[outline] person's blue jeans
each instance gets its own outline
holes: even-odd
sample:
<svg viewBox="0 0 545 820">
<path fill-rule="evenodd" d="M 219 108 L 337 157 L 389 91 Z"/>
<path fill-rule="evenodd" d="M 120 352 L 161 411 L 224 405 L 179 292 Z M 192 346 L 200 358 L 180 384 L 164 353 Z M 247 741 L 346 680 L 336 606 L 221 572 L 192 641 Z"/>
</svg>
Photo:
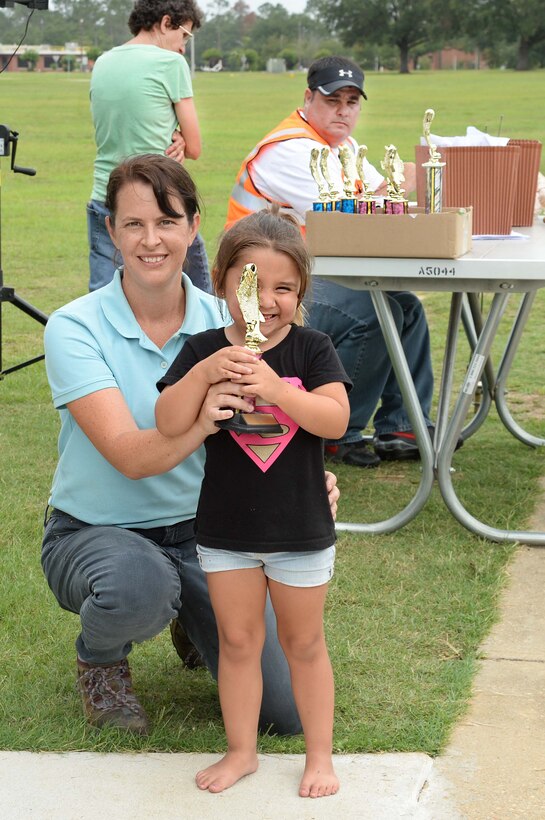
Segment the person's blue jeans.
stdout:
<svg viewBox="0 0 545 820">
<path fill-rule="evenodd" d="M 194 520 L 151 531 L 131 530 L 113 526 L 92 526 L 54 509 L 45 527 L 42 549 L 42 566 L 48 583 L 61 607 L 80 616 L 81 632 L 75 643 L 80 659 L 91 664 L 110 665 L 126 657 L 134 644 L 155 637 L 175 618 L 179 618 L 189 638 L 198 650 L 211 674 L 217 679 L 219 647 L 216 624 L 208 593 L 206 578 L 199 565 L 193 531 Z M 268 600 L 266 611 L 266 640 L 262 656 L 263 688 L 260 729 L 271 729 L 280 734 L 294 734 L 302 731 L 291 688 L 289 668 L 277 638 L 274 610 Z"/>
<path fill-rule="evenodd" d="M 361 439 L 362 432 L 372 417 L 376 433 L 381 434 L 410 430 L 411 426 L 370 295 L 367 291 L 352 289 L 314 277 L 307 305 L 310 326 L 330 336 L 345 369 L 353 384 L 349 397 L 351 414 L 346 434 L 335 443 L 351 443 Z M 419 299 L 411 292 L 392 292 L 387 295 L 426 423 L 432 425 L 429 416 L 433 392 L 433 374 L 431 362 L 429 331 L 423 307 Z"/>
<path fill-rule="evenodd" d="M 87 221 L 89 252 L 89 267 L 90 273 L 89 290 L 94 291 L 107 284 L 112 280 L 116 268 L 123 264 L 122 256 L 112 243 L 106 226 L 105 219 L 110 213 L 105 204 L 96 200 L 91 200 L 87 205 Z M 186 259 L 184 263 L 184 271 L 196 286 L 208 293 L 212 292 L 209 272 L 209 268 L 205 245 L 201 235 L 197 234 L 192 244 L 188 249 Z"/>
</svg>

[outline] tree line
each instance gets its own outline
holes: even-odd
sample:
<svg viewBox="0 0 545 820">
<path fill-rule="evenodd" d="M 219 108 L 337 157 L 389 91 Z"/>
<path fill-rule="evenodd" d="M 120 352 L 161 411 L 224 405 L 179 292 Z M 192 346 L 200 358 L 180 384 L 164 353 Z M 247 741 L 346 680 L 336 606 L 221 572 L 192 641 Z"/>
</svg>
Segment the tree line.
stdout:
<svg viewBox="0 0 545 820">
<path fill-rule="evenodd" d="M 482 54 L 488 65 L 524 70 L 545 66 L 545 18 L 542 0 L 308 0 L 304 13 L 294 14 L 278 3 L 265 2 L 254 13 L 243 0 L 211 0 L 206 8 L 205 20 L 194 41 L 196 67 L 210 67 L 219 61 L 230 70 L 262 70 L 270 58 L 283 58 L 288 69 L 307 66 L 316 57 L 338 53 L 353 57 L 366 69 L 383 68 L 407 73 L 416 67 L 429 67 L 429 54 L 448 46 Z M 52 0 L 49 11 L 34 11 L 25 41 L 31 45 L 48 44 L 55 47 L 76 41 L 92 57 L 130 38 L 127 22 L 134 0 Z M 13 9 L 0 9 L 0 43 L 17 43 L 22 38 L 29 10 L 17 4 Z"/>
</svg>

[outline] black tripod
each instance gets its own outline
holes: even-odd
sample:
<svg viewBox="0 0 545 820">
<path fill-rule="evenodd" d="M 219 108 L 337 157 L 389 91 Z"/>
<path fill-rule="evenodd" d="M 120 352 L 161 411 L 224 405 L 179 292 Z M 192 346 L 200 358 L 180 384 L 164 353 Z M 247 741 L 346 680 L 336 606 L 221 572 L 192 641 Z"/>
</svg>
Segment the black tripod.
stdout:
<svg viewBox="0 0 545 820">
<path fill-rule="evenodd" d="M 4 286 L 1 253 L 1 172 L 0 174 L 0 380 L 6 375 L 43 359 L 44 355 L 38 356 L 7 369 L 3 369 L 2 364 L 2 306 L 4 302 L 9 302 L 43 325 L 47 324 L 48 316 L 16 294 L 14 288 Z M 8 157 L 10 153 L 10 144 L 14 145 L 11 155 L 11 170 L 15 173 L 20 173 L 32 176 L 36 173 L 35 169 L 20 167 L 15 165 L 16 148 L 18 139 L 18 132 L 11 131 L 8 126 L 0 125 L 0 157 Z"/>
</svg>

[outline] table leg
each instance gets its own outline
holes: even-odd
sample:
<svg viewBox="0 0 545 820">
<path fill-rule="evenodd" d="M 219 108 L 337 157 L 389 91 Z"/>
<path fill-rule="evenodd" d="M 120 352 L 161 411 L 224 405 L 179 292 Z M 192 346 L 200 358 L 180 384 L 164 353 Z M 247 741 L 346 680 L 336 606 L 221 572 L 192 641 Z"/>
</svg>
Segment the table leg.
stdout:
<svg viewBox="0 0 545 820">
<path fill-rule="evenodd" d="M 494 398 L 498 414 L 506 428 L 518 439 L 529 446 L 537 447 L 545 445 L 545 439 L 534 436 L 523 429 L 513 418 L 507 406 L 506 399 L 507 390 L 506 385 L 507 378 L 513 361 L 536 294 L 537 292 L 533 291 L 525 294 L 522 300 L 501 361 L 495 386 Z"/>
<path fill-rule="evenodd" d="M 463 294 L 454 292 L 451 298 L 451 304 L 448 323 L 438 400 L 438 404 L 434 442 L 435 454 L 439 450 L 447 429 L 450 401 L 452 390 L 454 367 L 456 355 L 458 331 L 462 314 Z M 437 459 L 435 455 L 434 466 L 437 467 Z"/>
<path fill-rule="evenodd" d="M 380 522 L 366 524 L 336 523 L 336 530 L 341 531 L 376 533 L 385 533 L 392 532 L 402 527 L 414 518 L 424 506 L 430 494 L 434 480 L 433 457 L 433 449 L 418 398 L 388 301 L 387 293 L 379 290 L 371 290 L 370 293 L 379 321 L 391 362 L 395 372 L 421 455 L 421 477 L 419 487 L 408 505 L 401 511 L 390 518 Z"/>
<path fill-rule="evenodd" d="M 475 386 L 481 376 L 510 294 L 494 294 L 490 310 L 477 341 L 461 391 L 456 403 L 444 437 L 440 443 L 437 455 L 437 476 L 440 489 L 446 505 L 457 520 L 469 530 L 482 537 L 498 542 L 517 541 L 536 546 L 545 546 L 545 532 L 509 531 L 488 526 L 471 515 L 460 502 L 453 488 L 450 467 L 455 446 L 473 397 Z"/>
<path fill-rule="evenodd" d="M 462 429 L 461 436 L 465 441 L 477 431 L 485 420 L 492 404 L 495 381 L 495 376 L 491 360 L 488 359 L 484 368 L 482 380 L 482 393 L 477 411 L 468 424 Z M 476 346 L 478 338 L 482 331 L 483 325 L 482 312 L 479 303 L 479 293 L 474 293 L 464 294 L 463 301 L 462 321 L 472 354 Z"/>
</svg>

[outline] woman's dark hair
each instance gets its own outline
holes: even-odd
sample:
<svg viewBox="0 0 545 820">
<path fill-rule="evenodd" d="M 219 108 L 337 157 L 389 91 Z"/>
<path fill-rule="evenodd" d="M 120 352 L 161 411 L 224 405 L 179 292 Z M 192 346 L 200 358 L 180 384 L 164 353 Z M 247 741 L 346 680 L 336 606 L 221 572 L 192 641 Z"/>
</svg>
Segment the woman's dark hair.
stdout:
<svg viewBox="0 0 545 820">
<path fill-rule="evenodd" d="M 214 290 L 217 296 L 223 296 L 225 278 L 228 270 L 234 266 L 246 264 L 251 261 L 248 253 L 253 248 L 268 248 L 276 252 L 285 254 L 291 258 L 300 274 L 300 283 L 296 323 L 302 325 L 304 321 L 304 310 L 301 303 L 310 284 L 312 264 L 312 259 L 304 242 L 299 225 L 294 216 L 279 211 L 278 205 L 274 205 L 270 208 L 258 211 L 238 221 L 223 234 L 219 244 L 211 275 Z"/>
<path fill-rule="evenodd" d="M 158 154 L 143 154 L 135 156 L 123 161 L 111 172 L 108 183 L 105 203 L 110 212 L 112 225 L 115 221 L 119 194 L 122 187 L 136 181 L 142 182 L 151 186 L 160 210 L 167 216 L 175 218 L 183 215 L 173 209 L 170 201 L 172 197 L 182 201 L 188 221 L 191 225 L 196 213 L 200 213 L 200 205 L 199 196 L 194 182 L 184 166 L 166 156 Z"/>
<path fill-rule="evenodd" d="M 164 16 L 169 16 L 171 21 L 171 27 L 175 28 L 187 22 L 191 21 L 195 30 L 201 26 L 203 14 L 197 5 L 191 0 L 137 0 L 129 17 L 128 23 L 131 33 L 135 36 L 142 30 L 149 31 L 156 23 L 160 23 Z"/>
</svg>

